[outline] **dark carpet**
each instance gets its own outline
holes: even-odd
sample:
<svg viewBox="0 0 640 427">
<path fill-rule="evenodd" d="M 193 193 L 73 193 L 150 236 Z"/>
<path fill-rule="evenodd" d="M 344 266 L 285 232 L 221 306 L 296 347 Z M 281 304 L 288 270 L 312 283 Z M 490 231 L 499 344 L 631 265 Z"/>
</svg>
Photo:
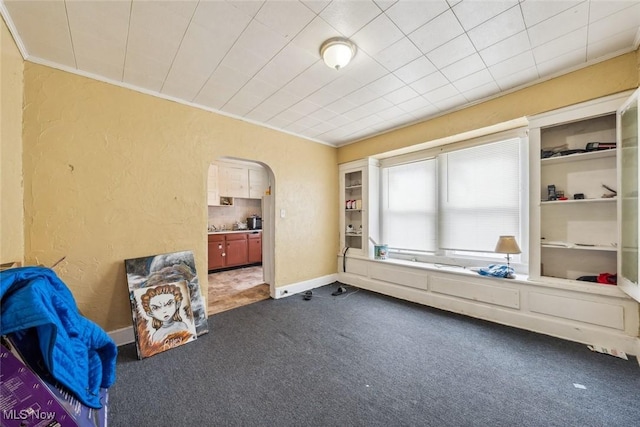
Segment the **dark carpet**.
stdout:
<svg viewBox="0 0 640 427">
<path fill-rule="evenodd" d="M 195 341 L 144 360 L 137 360 L 134 344 L 122 346 L 118 358 L 116 383 L 110 390 L 109 427 L 134 426 L 630 426 L 640 425 L 640 368 L 634 356 L 628 361 L 590 351 L 583 345 L 446 312 L 350 287 L 342 295 L 330 296 L 338 287 L 334 284 L 314 290 L 311 300 L 304 300 L 302 294 L 278 300 L 266 300 L 208 317 L 210 332 Z"/>
</svg>

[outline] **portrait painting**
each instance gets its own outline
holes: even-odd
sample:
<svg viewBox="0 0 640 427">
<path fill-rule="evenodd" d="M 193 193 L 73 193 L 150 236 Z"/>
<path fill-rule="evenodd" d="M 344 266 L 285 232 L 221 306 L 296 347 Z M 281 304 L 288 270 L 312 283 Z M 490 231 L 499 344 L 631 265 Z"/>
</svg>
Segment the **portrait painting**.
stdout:
<svg viewBox="0 0 640 427">
<path fill-rule="evenodd" d="M 193 253 L 189 251 L 185 251 L 125 260 L 125 262 L 137 352 L 140 359 L 183 345 L 196 339 L 199 335 L 208 332 L 206 312 L 195 269 Z"/>
</svg>

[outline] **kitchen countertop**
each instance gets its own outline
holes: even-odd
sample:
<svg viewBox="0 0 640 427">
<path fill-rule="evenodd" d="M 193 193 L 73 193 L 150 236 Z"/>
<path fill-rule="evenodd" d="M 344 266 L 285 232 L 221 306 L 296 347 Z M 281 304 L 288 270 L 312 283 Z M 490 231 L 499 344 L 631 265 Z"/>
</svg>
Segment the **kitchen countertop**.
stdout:
<svg viewBox="0 0 640 427">
<path fill-rule="evenodd" d="M 213 231 L 209 231 L 208 234 L 226 234 L 245 233 L 260 233 L 263 231 L 261 230 L 252 230 L 246 229 L 248 230 L 225 230 Z"/>
</svg>

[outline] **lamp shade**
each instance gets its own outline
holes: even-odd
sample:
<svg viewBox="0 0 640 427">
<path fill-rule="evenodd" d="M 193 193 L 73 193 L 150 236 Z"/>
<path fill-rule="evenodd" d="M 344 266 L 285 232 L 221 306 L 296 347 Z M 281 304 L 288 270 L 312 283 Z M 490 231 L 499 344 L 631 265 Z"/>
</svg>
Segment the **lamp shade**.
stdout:
<svg viewBox="0 0 640 427">
<path fill-rule="evenodd" d="M 320 53 L 326 65 L 337 70 L 347 66 L 355 54 L 356 48 L 352 42 L 344 38 L 337 37 L 326 40 L 322 45 L 320 49 Z"/>
<path fill-rule="evenodd" d="M 517 254 L 522 253 L 518 245 L 514 236 L 500 236 L 495 249 L 495 253 L 512 254 Z"/>
</svg>

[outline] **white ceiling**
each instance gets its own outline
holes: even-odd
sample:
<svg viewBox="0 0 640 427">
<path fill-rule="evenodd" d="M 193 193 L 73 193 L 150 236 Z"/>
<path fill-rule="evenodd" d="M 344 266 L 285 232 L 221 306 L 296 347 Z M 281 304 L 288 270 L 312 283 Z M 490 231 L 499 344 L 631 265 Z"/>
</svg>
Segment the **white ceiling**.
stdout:
<svg viewBox="0 0 640 427">
<path fill-rule="evenodd" d="M 247 120 L 323 143 L 338 146 L 425 119 L 531 83 L 636 49 L 640 39 L 640 0 L 319 0 L 228 0 L 173 1 L 111 0 L 47 0 L 43 1 L 3 0 L 0 9 L 26 60 L 49 65 Z M 339 71 L 329 68 L 320 60 L 319 49 L 324 40 L 337 36 L 349 37 L 359 48 L 352 64 Z"/>
</svg>

